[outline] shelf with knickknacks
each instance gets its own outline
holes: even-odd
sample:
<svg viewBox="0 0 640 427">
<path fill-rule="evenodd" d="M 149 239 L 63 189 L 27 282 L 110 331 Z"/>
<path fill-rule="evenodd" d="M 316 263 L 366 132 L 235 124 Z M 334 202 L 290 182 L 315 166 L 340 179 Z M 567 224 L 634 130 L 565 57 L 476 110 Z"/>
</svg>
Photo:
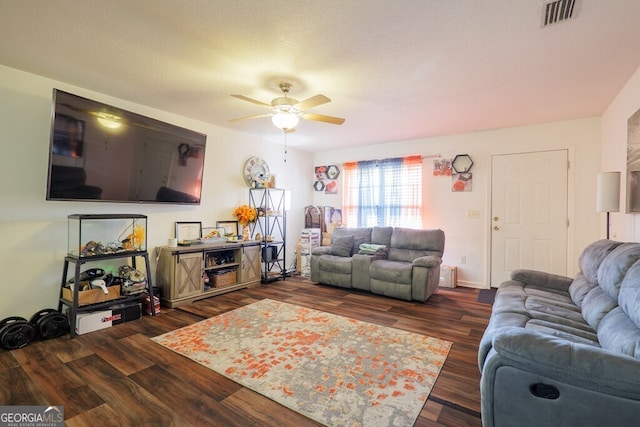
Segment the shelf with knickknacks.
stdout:
<svg viewBox="0 0 640 427">
<path fill-rule="evenodd" d="M 262 189 L 249 189 L 249 206 L 256 210 L 257 216 L 252 229 L 253 237 L 260 242 L 262 250 L 261 256 L 262 268 L 262 282 L 266 283 L 280 279 L 284 280 L 288 272 L 286 266 L 286 211 L 288 210 L 289 192 L 283 189 L 266 187 Z"/>
<path fill-rule="evenodd" d="M 156 305 L 151 278 L 147 273 L 151 271 L 147 249 L 147 216 L 138 214 L 68 214 L 68 252 L 64 260 L 58 307 L 60 313 L 66 305 L 70 328 L 70 339 L 80 332 L 78 325 L 78 317 L 86 312 L 110 309 L 115 303 L 134 307 L 147 297 L 149 304 L 149 315 L 156 315 Z M 81 271 L 86 264 L 95 262 L 99 263 L 107 262 L 105 269 L 95 267 Z M 136 264 L 138 257 L 144 262 L 144 273 L 138 270 Z M 111 264 L 115 262 L 120 265 L 117 269 L 117 276 L 113 273 L 107 273 L 106 269 L 115 269 Z"/>
</svg>

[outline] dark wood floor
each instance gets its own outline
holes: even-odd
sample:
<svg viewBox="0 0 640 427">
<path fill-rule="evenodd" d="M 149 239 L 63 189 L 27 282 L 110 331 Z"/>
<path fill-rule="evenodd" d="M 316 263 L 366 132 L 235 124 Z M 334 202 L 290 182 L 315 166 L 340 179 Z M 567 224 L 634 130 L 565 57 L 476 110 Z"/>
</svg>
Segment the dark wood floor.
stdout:
<svg viewBox="0 0 640 427">
<path fill-rule="evenodd" d="M 314 422 L 218 374 L 152 342 L 149 338 L 265 298 L 275 299 L 447 340 L 454 343 L 441 373 L 415 425 L 420 426 L 480 426 L 479 372 L 477 366 L 477 346 L 488 321 L 491 305 L 476 302 L 478 290 L 465 288 L 441 288 L 425 303 L 407 302 L 364 293 L 317 285 L 295 276 L 286 280 L 214 297 L 174 309 L 163 308 L 160 314 L 81 336 L 71 340 L 67 336 L 46 341 L 35 341 L 25 348 L 9 352 L 0 349 L 0 405 L 64 405 L 66 425 L 73 426 L 286 426 L 316 426 Z"/>
</svg>

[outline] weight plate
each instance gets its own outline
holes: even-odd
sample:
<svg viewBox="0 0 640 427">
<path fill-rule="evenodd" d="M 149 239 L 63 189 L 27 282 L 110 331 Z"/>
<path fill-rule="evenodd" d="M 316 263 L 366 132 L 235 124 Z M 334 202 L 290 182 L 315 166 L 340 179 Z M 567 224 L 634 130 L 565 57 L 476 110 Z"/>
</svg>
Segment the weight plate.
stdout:
<svg viewBox="0 0 640 427">
<path fill-rule="evenodd" d="M 26 346 L 33 340 L 35 333 L 35 329 L 33 325 L 26 321 L 26 319 L 17 317 L 4 319 L 1 323 L 3 325 L 0 329 L 0 346 L 7 350 L 12 350 L 21 348 Z"/>
</svg>

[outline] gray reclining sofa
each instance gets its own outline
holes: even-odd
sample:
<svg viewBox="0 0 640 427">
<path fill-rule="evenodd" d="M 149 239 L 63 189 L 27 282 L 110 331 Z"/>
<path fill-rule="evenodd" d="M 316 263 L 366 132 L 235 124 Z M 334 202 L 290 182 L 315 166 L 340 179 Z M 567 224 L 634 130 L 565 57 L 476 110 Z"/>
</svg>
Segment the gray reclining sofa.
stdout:
<svg viewBox="0 0 640 427">
<path fill-rule="evenodd" d="M 579 261 L 580 271 L 574 279 L 533 270 L 520 270 L 512 272 L 512 280 L 505 282 L 498 288 L 489 323 L 480 342 L 479 356 L 482 421 L 484 427 L 503 426 L 640 426 L 640 243 L 621 243 L 600 239 L 588 246 L 581 255 Z"/>
<path fill-rule="evenodd" d="M 337 228 L 331 236 L 332 245 L 313 248 L 311 256 L 311 281 L 347 288 L 364 290 L 383 295 L 406 300 L 426 301 L 433 293 L 438 286 L 445 240 L 444 232 L 440 230 L 429 230 L 395 227 L 373 227 L 369 228 Z M 370 251 L 359 250 L 362 244 L 369 247 Z"/>
</svg>

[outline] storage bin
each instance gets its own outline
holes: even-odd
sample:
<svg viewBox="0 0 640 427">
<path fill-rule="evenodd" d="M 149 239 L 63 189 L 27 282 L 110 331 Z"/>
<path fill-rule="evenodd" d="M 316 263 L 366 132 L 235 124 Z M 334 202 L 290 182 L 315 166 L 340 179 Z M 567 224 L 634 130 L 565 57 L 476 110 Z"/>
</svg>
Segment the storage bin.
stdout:
<svg viewBox="0 0 640 427">
<path fill-rule="evenodd" d="M 102 289 L 79 290 L 78 295 L 78 306 L 82 306 L 92 304 L 118 299 L 121 295 L 121 285 L 115 285 L 107 287 L 108 294 L 105 294 Z M 73 301 L 73 292 L 70 288 L 64 287 L 62 289 L 62 297 L 66 300 Z"/>
<path fill-rule="evenodd" d="M 262 256 L 263 262 L 271 262 L 276 260 L 277 258 L 278 247 L 275 245 L 268 245 L 262 248 Z"/>
<path fill-rule="evenodd" d="M 224 270 L 219 270 L 214 272 L 209 275 L 212 286 L 216 288 L 220 288 L 237 284 L 237 275 L 236 270 L 230 270 L 222 271 Z"/>
</svg>

